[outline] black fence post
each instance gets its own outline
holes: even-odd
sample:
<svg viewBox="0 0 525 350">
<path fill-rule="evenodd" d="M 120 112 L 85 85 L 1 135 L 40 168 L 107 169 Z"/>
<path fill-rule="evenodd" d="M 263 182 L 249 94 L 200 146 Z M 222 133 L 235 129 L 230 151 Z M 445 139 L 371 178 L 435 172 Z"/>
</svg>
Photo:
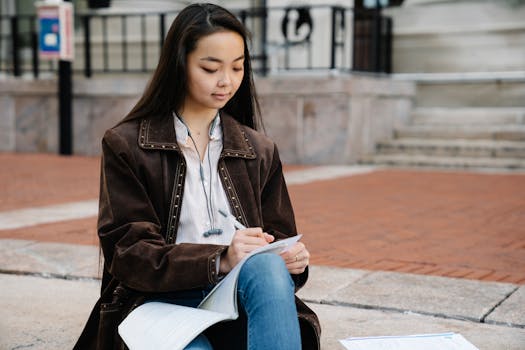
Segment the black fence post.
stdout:
<svg viewBox="0 0 525 350">
<path fill-rule="evenodd" d="M 59 60 L 59 69 L 58 73 L 59 85 L 59 151 L 60 155 L 72 155 L 72 85 L 71 62 Z"/>
<path fill-rule="evenodd" d="M 166 32 L 165 27 L 165 15 L 166 14 L 162 13 L 159 15 L 160 29 L 159 27 L 160 39 L 160 48 L 162 49 Z"/>
<path fill-rule="evenodd" d="M 244 25 L 242 26 L 246 26 L 247 12 L 246 10 L 241 10 L 239 14 L 240 19 L 242 24 Z"/>
<path fill-rule="evenodd" d="M 381 26 L 382 28 L 381 12 L 379 6 L 374 10 L 373 31 L 373 72 L 381 72 L 381 56 L 382 48 L 381 35 L 382 31 Z"/>
<path fill-rule="evenodd" d="M 72 74 L 71 63 L 72 62 L 60 59 L 58 65 L 58 76 L 59 84 L 58 88 L 59 108 L 59 153 L 62 155 L 71 155 L 73 152 L 73 138 L 72 107 L 72 101 L 73 97 L 72 90 Z M 65 2 L 70 2 L 69 0 Z"/>
<path fill-rule="evenodd" d="M 142 59 L 142 72 L 146 72 L 147 70 L 147 38 L 146 17 L 144 14 L 140 16 L 141 24 L 141 39 Z"/>
<path fill-rule="evenodd" d="M 261 27 L 262 25 L 261 36 L 261 72 L 262 76 L 266 76 L 269 70 L 268 67 L 267 41 L 268 16 L 268 10 L 265 5 L 262 9 L 262 20 Z"/>
<path fill-rule="evenodd" d="M 39 68 L 38 47 L 38 37 L 37 33 L 35 29 L 35 19 L 31 16 L 30 23 L 31 46 L 32 60 L 32 66 L 33 74 L 34 78 L 38 78 L 39 74 Z"/>
<path fill-rule="evenodd" d="M 337 13 L 338 9 L 335 7 L 331 7 L 331 60 L 330 69 L 335 69 L 336 65 L 336 35 L 337 35 L 336 31 L 336 27 Z"/>
<path fill-rule="evenodd" d="M 109 47 L 108 42 L 107 21 L 107 16 L 104 16 L 101 18 L 102 22 L 102 40 L 103 62 L 103 71 L 107 73 L 108 71 L 109 73 Z"/>
<path fill-rule="evenodd" d="M 392 73 L 392 30 L 393 22 L 391 17 L 385 17 L 384 46 L 385 51 L 384 54 L 384 72 L 389 74 Z"/>
<path fill-rule="evenodd" d="M 90 24 L 90 17 L 89 15 L 85 15 L 84 17 L 83 15 L 84 37 L 84 76 L 88 78 L 92 77 L 91 57 Z"/>
<path fill-rule="evenodd" d="M 11 26 L 12 48 L 12 52 L 13 76 L 17 77 L 21 76 L 21 71 L 19 51 L 19 45 L 20 47 L 19 38 L 18 17 L 14 16 L 10 18 Z"/>
<path fill-rule="evenodd" d="M 122 15 L 121 18 L 121 25 L 122 39 L 121 43 L 122 57 L 123 71 L 126 72 L 128 71 L 127 47 L 127 22 L 126 16 Z"/>
</svg>

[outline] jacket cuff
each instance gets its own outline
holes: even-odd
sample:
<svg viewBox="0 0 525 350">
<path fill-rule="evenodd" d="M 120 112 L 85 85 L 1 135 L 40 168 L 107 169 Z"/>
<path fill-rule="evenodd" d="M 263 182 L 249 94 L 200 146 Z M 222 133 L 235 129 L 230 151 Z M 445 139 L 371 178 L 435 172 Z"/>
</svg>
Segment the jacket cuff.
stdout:
<svg viewBox="0 0 525 350">
<path fill-rule="evenodd" d="M 309 267 L 307 266 L 304 272 L 300 274 L 295 275 L 293 274 L 291 275 L 295 285 L 295 292 L 299 291 L 306 283 L 309 273 Z"/>
<path fill-rule="evenodd" d="M 222 247 L 216 250 L 212 256 L 210 256 L 209 261 L 209 280 L 211 284 L 215 284 L 219 282 L 219 275 L 220 259 L 221 255 L 227 248 L 227 246 L 222 246 Z"/>
</svg>

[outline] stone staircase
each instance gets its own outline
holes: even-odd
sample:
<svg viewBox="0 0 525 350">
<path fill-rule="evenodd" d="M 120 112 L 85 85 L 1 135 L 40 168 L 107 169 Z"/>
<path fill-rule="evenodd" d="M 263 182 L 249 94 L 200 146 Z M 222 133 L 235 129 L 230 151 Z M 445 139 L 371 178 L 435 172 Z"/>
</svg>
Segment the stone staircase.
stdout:
<svg viewBox="0 0 525 350">
<path fill-rule="evenodd" d="M 392 140 L 377 143 L 377 152 L 363 162 L 385 165 L 415 167 L 475 168 L 490 169 L 525 169 L 525 107 L 418 107 L 413 110 L 409 125 L 396 129 Z"/>
</svg>

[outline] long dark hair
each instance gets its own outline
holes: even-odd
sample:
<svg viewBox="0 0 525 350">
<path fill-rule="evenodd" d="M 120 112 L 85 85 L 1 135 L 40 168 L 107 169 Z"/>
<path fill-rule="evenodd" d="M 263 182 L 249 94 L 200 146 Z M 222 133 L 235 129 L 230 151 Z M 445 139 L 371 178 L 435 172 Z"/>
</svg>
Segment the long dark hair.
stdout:
<svg viewBox="0 0 525 350">
<path fill-rule="evenodd" d="M 221 31 L 228 30 L 238 33 L 244 40 L 244 75 L 238 91 L 222 109 L 244 125 L 257 129 L 261 127 L 260 110 L 253 81 L 250 57 L 247 42 L 249 35 L 242 23 L 229 11 L 217 5 L 207 3 L 205 4 L 193 4 L 186 7 L 177 15 L 170 28 L 161 51 L 158 65 L 149 83 L 140 99 L 123 121 L 152 116 L 165 116 L 181 108 L 187 95 L 187 57 L 196 47 L 197 41 L 204 36 Z"/>
</svg>

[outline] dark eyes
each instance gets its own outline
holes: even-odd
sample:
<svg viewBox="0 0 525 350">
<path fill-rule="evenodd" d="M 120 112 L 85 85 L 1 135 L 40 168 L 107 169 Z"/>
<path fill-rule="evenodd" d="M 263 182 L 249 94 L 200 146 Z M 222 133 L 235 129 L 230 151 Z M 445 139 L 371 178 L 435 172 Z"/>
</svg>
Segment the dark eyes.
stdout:
<svg viewBox="0 0 525 350">
<path fill-rule="evenodd" d="M 204 67 L 202 67 L 203 70 L 208 73 L 212 74 L 217 72 L 219 70 L 217 69 L 212 69 Z M 234 67 L 233 70 L 235 72 L 239 72 L 243 71 L 243 67 Z"/>
</svg>

